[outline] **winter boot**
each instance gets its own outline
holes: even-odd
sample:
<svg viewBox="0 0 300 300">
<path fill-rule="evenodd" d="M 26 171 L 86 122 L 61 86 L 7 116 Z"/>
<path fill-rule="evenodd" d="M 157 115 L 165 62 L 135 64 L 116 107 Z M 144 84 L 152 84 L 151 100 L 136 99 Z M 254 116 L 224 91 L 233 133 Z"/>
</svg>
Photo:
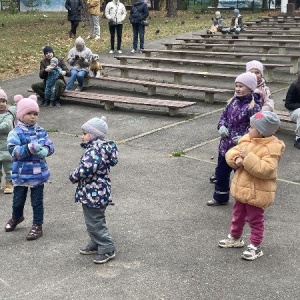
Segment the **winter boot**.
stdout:
<svg viewBox="0 0 300 300">
<path fill-rule="evenodd" d="M 43 235 L 42 225 L 33 224 L 31 229 L 26 238 L 28 240 L 35 240 L 39 238 Z"/>
</svg>

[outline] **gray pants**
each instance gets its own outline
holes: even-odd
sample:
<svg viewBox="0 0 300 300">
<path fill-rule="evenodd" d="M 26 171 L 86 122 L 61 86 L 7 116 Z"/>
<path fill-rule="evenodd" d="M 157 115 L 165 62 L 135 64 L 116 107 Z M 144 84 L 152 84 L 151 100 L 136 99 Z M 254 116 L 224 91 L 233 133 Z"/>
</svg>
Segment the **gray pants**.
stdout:
<svg viewBox="0 0 300 300">
<path fill-rule="evenodd" d="M 299 108 L 295 110 L 290 112 L 290 118 L 295 124 L 296 122 L 296 128 L 295 133 L 298 138 L 300 138 L 300 108 Z"/>
<path fill-rule="evenodd" d="M 89 33 L 91 37 L 95 34 L 95 35 L 100 37 L 100 29 L 99 16 L 97 15 L 89 15 L 90 31 Z"/>
<path fill-rule="evenodd" d="M 82 204 L 85 221 L 90 239 L 88 245 L 92 248 L 98 250 L 98 254 L 104 254 L 115 251 L 115 247 L 112 238 L 109 233 L 106 225 L 105 214 L 105 209 L 100 209 L 89 207 L 84 204 Z"/>
</svg>

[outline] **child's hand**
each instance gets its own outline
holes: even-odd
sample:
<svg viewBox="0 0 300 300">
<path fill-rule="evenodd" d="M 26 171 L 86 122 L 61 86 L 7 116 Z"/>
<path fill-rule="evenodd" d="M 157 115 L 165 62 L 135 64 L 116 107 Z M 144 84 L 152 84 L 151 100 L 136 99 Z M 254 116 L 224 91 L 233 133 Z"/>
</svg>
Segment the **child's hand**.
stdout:
<svg viewBox="0 0 300 300">
<path fill-rule="evenodd" d="M 65 76 L 66 75 L 66 71 L 61 71 L 61 75 Z"/>
<path fill-rule="evenodd" d="M 241 157 L 237 157 L 235 160 L 235 164 L 239 167 L 243 165 L 243 158 Z"/>
<path fill-rule="evenodd" d="M 36 155 L 39 150 L 40 150 L 42 146 L 38 143 L 34 142 L 35 143 L 30 143 L 28 144 L 28 148 L 31 154 L 32 154 Z"/>
<path fill-rule="evenodd" d="M 48 154 L 49 152 L 47 148 L 45 147 L 41 147 L 39 151 L 37 153 L 40 158 L 45 158 Z"/>
<path fill-rule="evenodd" d="M 219 128 L 218 132 L 219 130 L 219 133 L 222 138 L 227 137 L 229 136 L 229 132 L 227 128 L 223 125 Z"/>
<path fill-rule="evenodd" d="M 247 154 L 245 150 L 246 149 L 241 149 L 240 152 L 240 156 L 243 160 L 245 158 Z"/>
</svg>

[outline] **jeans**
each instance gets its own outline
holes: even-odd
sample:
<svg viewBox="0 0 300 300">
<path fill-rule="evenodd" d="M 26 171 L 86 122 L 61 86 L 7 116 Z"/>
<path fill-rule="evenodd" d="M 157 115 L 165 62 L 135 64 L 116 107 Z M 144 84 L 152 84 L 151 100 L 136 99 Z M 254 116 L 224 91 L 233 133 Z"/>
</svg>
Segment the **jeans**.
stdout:
<svg viewBox="0 0 300 300">
<path fill-rule="evenodd" d="M 114 50 L 115 36 L 115 31 L 117 34 L 117 50 L 121 50 L 122 36 L 122 34 L 123 24 L 119 24 L 115 25 L 109 25 L 110 37 L 111 46 L 111 50 Z"/>
<path fill-rule="evenodd" d="M 145 26 L 139 23 L 132 23 L 133 35 L 133 49 L 136 50 L 137 50 L 138 41 L 138 37 L 139 37 L 140 45 L 140 49 L 144 49 L 144 42 Z"/>
<path fill-rule="evenodd" d="M 100 37 L 100 29 L 99 16 L 97 15 L 89 15 L 88 18 L 89 16 L 90 30 L 89 36 L 90 34 L 91 38 L 94 34 L 95 32 L 95 35 Z"/>
<path fill-rule="evenodd" d="M 66 87 L 66 90 L 70 90 L 72 87 L 75 81 L 77 80 L 78 84 L 78 86 L 82 87 L 84 82 L 84 78 L 87 77 L 88 73 L 86 70 L 81 70 L 71 69 L 70 72 L 70 77 Z"/>
<path fill-rule="evenodd" d="M 45 97 L 45 84 L 42 80 L 42 82 L 32 84 L 31 87 L 35 93 L 39 95 L 40 97 L 44 99 Z M 59 100 L 66 87 L 65 83 L 62 79 L 58 79 L 56 82 L 55 89 L 56 100 Z"/>
<path fill-rule="evenodd" d="M 43 223 L 44 209 L 43 202 L 43 198 L 44 184 L 29 188 L 31 191 L 31 204 L 33 211 L 33 224 L 42 225 Z M 15 221 L 16 220 L 22 217 L 26 200 L 27 194 L 29 187 L 23 186 L 16 186 L 14 187 L 13 196 L 13 204 L 12 208 L 13 208 L 12 217 Z"/>
<path fill-rule="evenodd" d="M 115 251 L 115 248 L 112 237 L 110 235 L 108 229 L 106 225 L 105 214 L 105 209 L 101 209 L 90 207 L 82 203 L 83 212 L 87 229 L 90 239 L 88 245 L 93 249 L 97 249 L 98 254 L 104 254 L 109 253 Z"/>
</svg>

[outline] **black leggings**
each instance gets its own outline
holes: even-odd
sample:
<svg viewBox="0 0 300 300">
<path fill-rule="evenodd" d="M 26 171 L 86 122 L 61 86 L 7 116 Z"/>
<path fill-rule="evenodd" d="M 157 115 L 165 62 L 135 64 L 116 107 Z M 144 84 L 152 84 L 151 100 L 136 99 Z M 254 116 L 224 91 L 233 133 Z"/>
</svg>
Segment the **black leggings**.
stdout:
<svg viewBox="0 0 300 300">
<path fill-rule="evenodd" d="M 74 20 L 76 21 L 70 21 L 71 23 L 71 34 L 72 32 L 75 36 L 76 35 L 76 31 L 80 21 L 78 20 Z"/>
<path fill-rule="evenodd" d="M 116 25 L 109 25 L 109 28 L 111 40 L 111 50 L 114 50 L 115 36 L 115 32 L 117 32 L 117 50 L 119 50 L 121 49 L 122 37 L 122 32 L 123 24 L 118 24 Z"/>
</svg>

